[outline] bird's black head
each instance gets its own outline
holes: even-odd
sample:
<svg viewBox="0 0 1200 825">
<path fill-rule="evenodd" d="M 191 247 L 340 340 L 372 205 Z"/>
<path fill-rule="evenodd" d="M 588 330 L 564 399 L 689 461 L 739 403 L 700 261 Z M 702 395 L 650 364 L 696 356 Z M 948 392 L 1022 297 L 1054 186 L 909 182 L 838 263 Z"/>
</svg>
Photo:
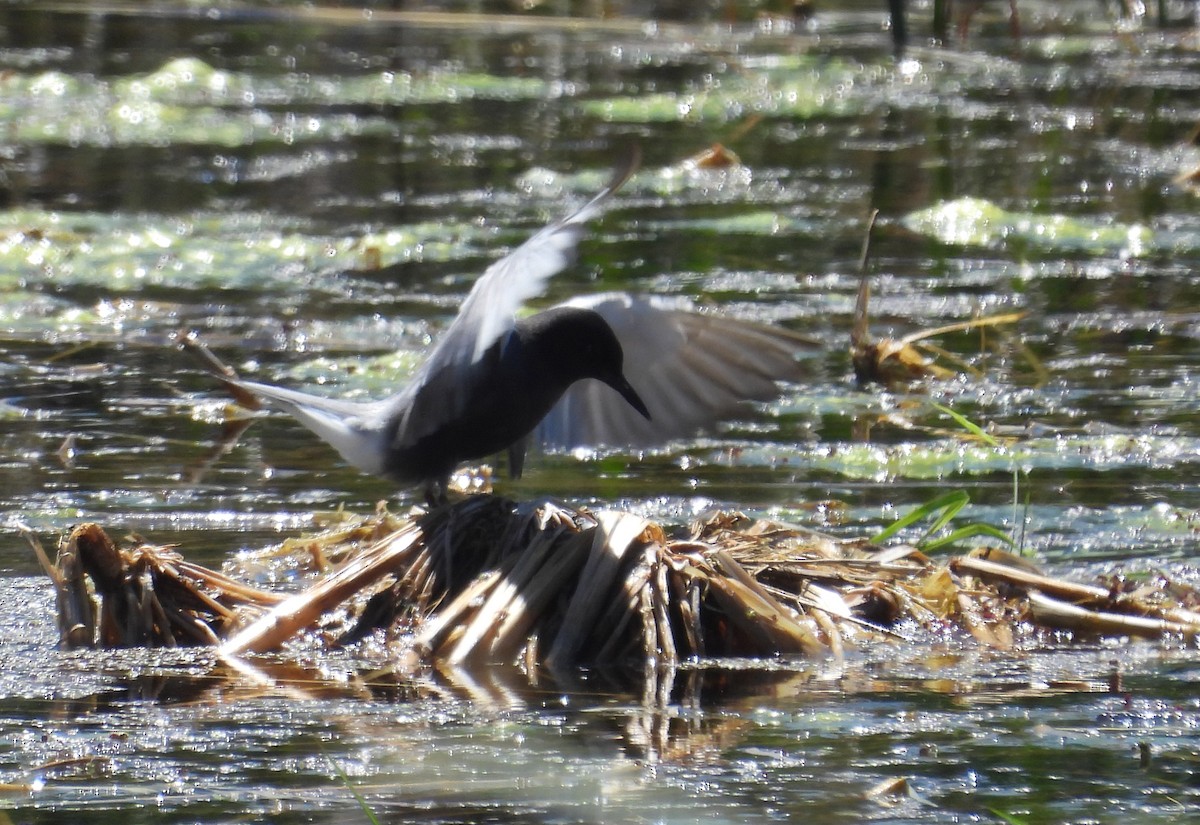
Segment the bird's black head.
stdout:
<svg viewBox="0 0 1200 825">
<path fill-rule="evenodd" d="M 562 306 L 543 311 L 519 323 L 527 345 L 537 352 L 543 365 L 565 388 L 576 381 L 586 378 L 596 379 L 613 388 L 636 410 L 647 419 L 651 417 L 646 405 L 625 377 L 623 369 L 624 355 L 620 342 L 610 326 L 598 313 L 584 308 Z"/>
</svg>

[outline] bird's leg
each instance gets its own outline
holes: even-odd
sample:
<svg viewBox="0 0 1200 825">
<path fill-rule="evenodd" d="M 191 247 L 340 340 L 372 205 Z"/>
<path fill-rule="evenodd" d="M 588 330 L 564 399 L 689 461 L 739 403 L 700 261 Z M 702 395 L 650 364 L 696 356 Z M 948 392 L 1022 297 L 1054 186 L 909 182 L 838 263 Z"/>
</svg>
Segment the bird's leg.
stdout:
<svg viewBox="0 0 1200 825">
<path fill-rule="evenodd" d="M 527 435 L 522 437 L 509 446 L 507 451 L 508 463 L 508 473 L 510 478 L 515 479 L 521 479 L 529 436 Z"/>
<path fill-rule="evenodd" d="M 431 509 L 439 507 L 446 504 L 448 499 L 448 491 L 450 480 L 448 475 L 439 478 L 431 479 L 425 481 L 422 486 L 423 493 L 426 503 Z"/>
</svg>

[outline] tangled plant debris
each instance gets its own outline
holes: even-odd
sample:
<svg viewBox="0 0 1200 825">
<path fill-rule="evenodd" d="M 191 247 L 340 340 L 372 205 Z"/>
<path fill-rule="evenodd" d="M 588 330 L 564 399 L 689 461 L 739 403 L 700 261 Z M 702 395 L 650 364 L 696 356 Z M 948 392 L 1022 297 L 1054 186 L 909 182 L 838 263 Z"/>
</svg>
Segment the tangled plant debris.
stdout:
<svg viewBox="0 0 1200 825">
<path fill-rule="evenodd" d="M 1119 635 L 1193 641 L 1200 630 L 1200 592 L 1177 581 L 1112 578 L 1096 585 L 1047 577 L 1026 559 L 983 547 L 953 558 L 934 560 L 913 546 L 841 539 L 789 524 L 721 512 L 672 539 L 661 526 L 627 512 L 570 510 L 550 503 L 520 504 L 492 495 L 473 495 L 451 505 L 403 518 L 382 508 L 367 517 L 339 513 L 323 531 L 238 559 L 223 573 L 186 562 L 176 549 L 133 540 L 119 548 L 97 524 L 80 525 L 62 540 L 54 563 L 28 533 L 56 587 L 63 646 L 216 645 L 227 655 L 276 651 L 299 642 L 329 649 L 372 637 L 385 642 L 401 661 L 453 665 L 519 662 L 529 667 L 679 662 L 723 657 L 842 656 L 848 647 L 902 638 L 959 636 L 996 649 L 1030 648 L 1051 640 Z M 308 586 L 289 596 L 244 580 L 269 569 L 301 573 Z"/>
</svg>

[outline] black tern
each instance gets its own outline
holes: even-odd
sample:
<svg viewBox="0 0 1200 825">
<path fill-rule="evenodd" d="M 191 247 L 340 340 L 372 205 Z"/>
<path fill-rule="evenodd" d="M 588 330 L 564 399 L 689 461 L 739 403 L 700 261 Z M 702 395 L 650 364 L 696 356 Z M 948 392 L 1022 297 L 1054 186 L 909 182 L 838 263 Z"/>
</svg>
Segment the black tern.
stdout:
<svg viewBox="0 0 1200 825">
<path fill-rule="evenodd" d="M 221 375 L 227 384 L 272 402 L 333 447 L 351 465 L 365 473 L 385 476 L 402 484 L 422 483 L 429 501 L 443 500 L 450 475 L 462 463 L 507 451 L 509 475 L 520 477 L 528 442 L 565 450 L 584 446 L 645 447 L 688 435 L 736 413 L 746 401 L 776 397 L 780 381 L 799 379 L 798 353 L 813 341 L 794 332 L 746 321 L 694 312 L 682 301 L 613 293 L 577 298 L 520 319 L 515 316 L 524 303 L 542 293 L 548 279 L 574 262 L 585 225 L 634 171 L 639 155 L 632 151 L 607 186 L 584 206 L 544 228 L 488 268 L 471 289 L 452 323 L 409 383 L 394 395 L 377 401 L 354 402 Z"/>
</svg>

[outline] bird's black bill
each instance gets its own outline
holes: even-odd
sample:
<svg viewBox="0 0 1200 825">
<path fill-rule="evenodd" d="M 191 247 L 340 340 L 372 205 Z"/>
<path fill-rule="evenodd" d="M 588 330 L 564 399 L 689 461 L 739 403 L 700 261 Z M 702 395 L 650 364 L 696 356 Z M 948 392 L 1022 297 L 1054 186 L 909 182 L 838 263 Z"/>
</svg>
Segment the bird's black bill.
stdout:
<svg viewBox="0 0 1200 825">
<path fill-rule="evenodd" d="M 647 420 L 652 420 L 650 413 L 644 402 L 638 394 L 623 376 L 605 382 L 614 389 L 638 412 Z"/>
</svg>

